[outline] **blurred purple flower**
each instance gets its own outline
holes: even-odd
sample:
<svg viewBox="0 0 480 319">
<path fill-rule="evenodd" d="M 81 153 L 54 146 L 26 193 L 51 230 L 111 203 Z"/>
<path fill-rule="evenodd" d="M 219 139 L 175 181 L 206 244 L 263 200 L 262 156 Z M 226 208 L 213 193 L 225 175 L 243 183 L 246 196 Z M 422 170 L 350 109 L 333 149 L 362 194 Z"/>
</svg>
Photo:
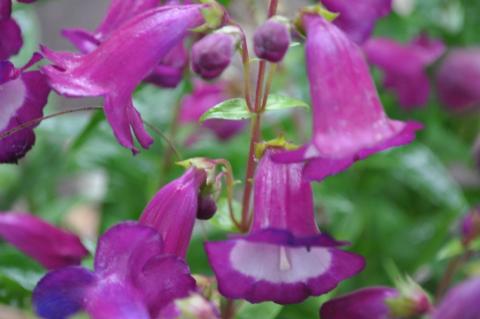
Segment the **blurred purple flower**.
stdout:
<svg viewBox="0 0 480 319">
<path fill-rule="evenodd" d="M 219 82 L 211 84 L 199 81 L 195 82 L 193 92 L 189 95 L 184 96 L 181 102 L 181 106 L 180 121 L 183 123 L 197 123 L 202 115 L 212 107 L 228 99 L 229 96 L 226 82 Z M 239 121 L 215 119 L 205 120 L 202 126 L 212 131 L 219 140 L 228 140 L 244 129 L 246 122 L 244 121 Z"/>
<path fill-rule="evenodd" d="M 476 319 L 480 318 L 480 308 L 478 302 L 480 298 L 480 277 L 476 277 L 460 284 L 448 291 L 446 295 L 433 314 L 431 319 Z"/>
<path fill-rule="evenodd" d="M 480 235 L 480 207 L 477 207 L 470 210 L 462 219 L 460 226 L 463 241 L 465 244 L 469 243 Z"/>
<path fill-rule="evenodd" d="M 421 35 L 408 44 L 402 44 L 387 38 L 376 38 L 370 40 L 363 46 L 369 61 L 373 64 L 377 66 L 385 72 L 384 84 L 386 88 L 392 89 L 398 97 L 400 105 L 407 109 L 410 109 L 424 106 L 428 101 L 430 89 L 430 83 L 426 72 L 426 68 L 433 63 L 442 55 L 445 50 L 444 44 L 439 40 L 430 39 L 425 35 Z"/>
<path fill-rule="evenodd" d="M 328 10 L 340 14 L 334 23 L 344 31 L 354 41 L 359 44 L 363 43 L 369 38 L 372 33 L 377 20 L 391 13 L 392 7 L 392 0 L 364 0 L 360 1 L 340 0 L 320 0 Z"/>
<path fill-rule="evenodd" d="M 2 212 L 0 215 L 0 237 L 7 241 L 18 249 L 38 262 L 44 267 L 48 269 L 54 269 L 72 265 L 80 264 L 81 260 L 89 254 L 78 237 L 71 233 L 67 232 L 52 225 L 31 214 L 18 212 Z"/>
<path fill-rule="evenodd" d="M 34 119 L 42 117 L 44 108 L 47 102 L 50 89 L 44 76 L 38 71 L 33 71 L 25 72 L 29 67 L 41 59 L 41 55 L 35 54 L 29 62 L 21 68 L 16 69 L 13 64 L 8 61 L 0 61 L 0 100 L 2 104 L 0 108 L 0 134 L 4 133 Z M 0 163 L 15 163 L 27 153 L 32 147 L 35 142 L 35 135 L 33 130 L 36 125 L 32 125 L 8 136 L 0 140 Z"/>
<path fill-rule="evenodd" d="M 90 53 L 84 55 L 62 52 L 55 52 L 43 47 L 44 55 L 55 64 L 41 69 L 47 76 L 51 86 L 60 94 L 79 97 L 90 96 L 103 96 L 105 100 L 105 114 L 120 144 L 136 152 L 131 132 L 132 129 L 141 145 L 145 148 L 149 147 L 153 141 L 146 131 L 139 113 L 134 107 L 132 101 L 132 94 L 136 87 L 174 47 L 183 41 L 189 30 L 203 23 L 201 5 L 177 6 L 160 7 L 146 11 L 134 17 L 114 31 L 99 47 Z"/>
<path fill-rule="evenodd" d="M 22 36 L 21 31 L 18 25 L 15 21 L 11 16 L 12 8 L 12 4 L 11 0 L 0 0 L 0 61 L 8 59 L 11 56 L 17 54 L 20 50 L 23 44 Z"/>
<path fill-rule="evenodd" d="M 467 48 L 463 49 L 456 49 L 451 51 L 443 62 L 437 74 L 437 88 L 440 99 L 443 103 L 453 111 L 461 111 L 480 106 L 480 48 Z"/>
<path fill-rule="evenodd" d="M 330 175 L 336 174 L 350 167 L 354 162 L 365 158 L 372 154 L 394 147 L 410 143 L 415 137 L 415 131 L 421 128 L 420 124 L 412 122 L 406 123 L 389 119 L 385 114 L 367 65 L 360 48 L 354 43 L 339 29 L 320 16 L 306 14 L 303 18 L 307 33 L 306 50 L 307 70 L 313 107 L 313 136 L 311 142 L 297 150 L 273 156 L 275 161 L 286 163 L 307 161 L 304 170 L 304 179 L 319 181 Z"/>
<path fill-rule="evenodd" d="M 268 20 L 255 31 L 254 38 L 254 46 L 255 54 L 260 58 L 275 63 L 281 62 L 288 50 L 291 40 L 288 21 L 282 21 L 282 19 L 278 17 L 273 17 Z"/>
<path fill-rule="evenodd" d="M 188 267 L 182 259 L 165 253 L 161 235 L 152 228 L 132 222 L 124 222 L 109 229 L 99 240 L 95 258 L 94 268 L 93 272 L 81 267 L 68 267 L 48 273 L 38 284 L 33 293 L 33 303 L 38 316 L 49 319 L 66 318 L 80 311 L 85 311 L 94 319 L 108 319 L 127 318 L 144 319 L 157 318 L 161 310 L 175 299 L 185 297 L 195 288 L 195 281 L 190 275 Z"/>
<path fill-rule="evenodd" d="M 311 184 L 302 180 L 302 164 L 279 164 L 272 162 L 270 155 L 280 151 L 268 149 L 260 162 L 255 176 L 254 209 L 254 218 L 248 236 L 233 236 L 225 241 L 205 243 L 209 261 L 217 278 L 219 290 L 224 296 L 234 299 L 241 298 L 253 303 L 271 301 L 282 304 L 298 303 L 310 296 L 317 296 L 332 290 L 342 281 L 360 272 L 364 266 L 364 259 L 360 256 L 335 248 L 346 243 L 336 241 L 325 234 L 321 234 L 315 222 Z"/>
</svg>

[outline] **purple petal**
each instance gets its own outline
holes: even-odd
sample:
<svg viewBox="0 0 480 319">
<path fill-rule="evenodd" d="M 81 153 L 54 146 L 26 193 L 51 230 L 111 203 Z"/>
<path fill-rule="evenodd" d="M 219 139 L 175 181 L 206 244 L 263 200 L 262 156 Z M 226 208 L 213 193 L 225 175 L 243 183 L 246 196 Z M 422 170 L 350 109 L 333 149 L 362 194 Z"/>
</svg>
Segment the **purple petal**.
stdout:
<svg viewBox="0 0 480 319">
<path fill-rule="evenodd" d="M 248 235 L 244 240 L 239 238 L 218 242 L 212 242 L 206 243 L 206 249 L 209 260 L 217 278 L 220 292 L 226 297 L 235 299 L 240 298 L 255 303 L 266 301 L 271 301 L 282 304 L 298 303 L 310 296 L 317 296 L 325 293 L 333 289 L 342 281 L 354 275 L 362 270 L 364 266 L 363 257 L 334 248 L 315 245 L 307 246 L 290 246 L 281 241 L 274 243 L 257 242 L 250 240 Z"/>
<path fill-rule="evenodd" d="M 183 77 L 184 70 L 188 62 L 188 54 L 185 47 L 183 43 L 180 43 L 169 52 L 155 69 L 150 76 L 147 77 L 146 81 L 162 87 L 169 88 L 176 88 L 181 81 Z"/>
<path fill-rule="evenodd" d="M 385 301 L 390 298 L 397 297 L 398 293 L 396 289 L 385 287 L 373 287 L 356 291 L 350 294 L 333 299 L 325 303 L 322 307 L 320 313 L 322 319 L 386 319 L 391 318 L 389 309 Z"/>
<path fill-rule="evenodd" d="M 441 65 L 437 75 L 437 88 L 441 102 L 453 111 L 464 111 L 480 105 L 480 48 L 476 48 L 458 49 L 453 50 L 448 55 Z"/>
<path fill-rule="evenodd" d="M 476 277 L 460 284 L 448 291 L 447 295 L 443 299 L 432 316 L 432 319 L 476 319 L 480 317 L 480 308 L 478 305 L 478 301 L 480 297 L 480 278 Z"/>
<path fill-rule="evenodd" d="M 205 182 L 206 177 L 205 172 L 191 167 L 183 176 L 171 182 L 165 186 L 157 193 L 144 210 L 139 223 L 155 228 L 161 234 L 165 244 L 165 253 L 176 255 L 180 257 L 185 257 L 192 233 L 197 213 L 198 205 L 198 199 L 200 186 Z"/>
<path fill-rule="evenodd" d="M 365 0 L 359 1 L 337 0 L 321 0 L 327 9 L 340 14 L 338 18 L 333 22 L 339 27 L 355 42 L 360 44 L 369 38 L 377 21 L 377 20 L 387 15 L 391 12 L 392 4 L 392 0 Z"/>
<path fill-rule="evenodd" d="M 57 228 L 30 214 L 9 212 L 0 214 L 0 236 L 14 246 L 37 261 L 46 268 L 53 269 L 72 265 L 79 264 L 83 258 L 87 256 L 88 252 L 81 242 L 78 237 L 61 229 Z"/>
<path fill-rule="evenodd" d="M 12 8 L 12 1 L 10 0 L 0 0 L 0 20 L 10 19 Z"/>
<path fill-rule="evenodd" d="M 357 160 L 382 150 L 409 143 L 415 138 L 414 132 L 420 128 L 420 124 L 390 120 L 384 112 L 366 62 L 359 48 L 352 42 L 337 28 L 319 16 L 306 15 L 304 19 L 307 31 L 306 55 L 307 59 L 307 68 L 313 105 L 314 131 L 311 143 L 296 151 L 276 154 L 272 157 L 275 161 L 288 162 L 307 161 L 305 178 L 319 180 L 326 176 L 335 174 L 345 169 Z M 320 74 L 329 74 L 329 77 L 317 76 Z M 317 165 L 327 162 L 327 167 Z"/>
<path fill-rule="evenodd" d="M 90 53 L 82 56 L 73 54 L 53 52 L 44 48 L 43 52 L 48 59 L 54 62 L 55 66 L 47 66 L 42 69 L 49 79 L 50 85 L 60 94 L 71 96 L 105 96 L 105 112 L 110 123 L 120 144 L 135 151 L 131 135 L 130 126 L 134 130 L 143 147 L 147 147 L 152 142 L 142 125 L 138 125 L 138 120 L 128 108 L 132 108 L 131 95 L 135 88 L 155 67 L 170 50 L 181 42 L 189 30 L 200 25 L 203 21 L 201 13 L 202 5 L 187 5 L 175 7 L 162 7 L 149 10 L 135 16 L 115 30 L 97 49 Z"/>
<path fill-rule="evenodd" d="M 4 60 L 9 58 L 11 56 L 17 54 L 20 50 L 23 44 L 22 36 L 21 31 L 17 23 L 12 19 L 0 19 L 0 60 Z"/>
<path fill-rule="evenodd" d="M 67 267 L 48 273 L 37 285 L 33 293 L 33 305 L 37 314 L 42 318 L 53 319 L 62 319 L 67 318 L 85 308 L 87 299 L 86 298 L 89 289 L 95 285 L 96 279 L 95 275 L 91 272 L 81 267 Z"/>
<path fill-rule="evenodd" d="M 81 52 L 86 54 L 91 52 L 95 50 L 101 43 L 94 35 L 87 31 L 82 29 L 63 29 L 61 33 L 66 38 Z"/>
</svg>

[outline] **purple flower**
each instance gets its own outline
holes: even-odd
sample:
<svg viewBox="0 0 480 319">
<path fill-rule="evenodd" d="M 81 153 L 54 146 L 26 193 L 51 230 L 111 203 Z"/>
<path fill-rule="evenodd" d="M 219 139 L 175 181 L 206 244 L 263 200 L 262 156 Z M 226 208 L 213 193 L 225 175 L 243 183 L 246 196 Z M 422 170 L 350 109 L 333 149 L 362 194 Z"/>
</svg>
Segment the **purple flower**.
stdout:
<svg viewBox="0 0 480 319">
<path fill-rule="evenodd" d="M 278 17 L 273 17 L 268 20 L 255 31 L 254 38 L 254 46 L 255 54 L 260 58 L 275 63 L 281 62 L 288 50 L 291 41 L 288 21 L 284 22 Z"/>
<path fill-rule="evenodd" d="M 364 0 L 360 1 L 340 0 L 321 0 L 327 9 L 340 14 L 334 23 L 344 31 L 354 41 L 359 44 L 360 44 L 367 40 L 372 33 L 377 20 L 389 14 L 392 8 L 392 0 Z"/>
<path fill-rule="evenodd" d="M 163 309 L 158 319 L 180 319 L 184 318 L 207 319 L 221 319 L 220 313 L 218 307 L 198 293 L 195 293 L 187 298 L 178 300 Z"/>
<path fill-rule="evenodd" d="M 437 88 L 440 99 L 443 103 L 453 111 L 460 111 L 467 110 L 476 106 L 480 106 L 480 48 L 453 49 L 448 55 L 441 65 L 437 75 Z"/>
<path fill-rule="evenodd" d="M 461 229 L 462 238 L 464 243 L 469 243 L 480 235 L 480 207 L 478 207 L 473 209 L 466 215 L 463 218 L 460 225 Z"/>
<path fill-rule="evenodd" d="M 254 303 L 272 301 L 282 304 L 298 303 L 310 296 L 317 296 L 332 290 L 342 281 L 360 272 L 364 266 L 363 257 L 335 248 L 346 244 L 334 240 L 328 236 L 320 233 L 315 222 L 311 184 L 302 181 L 302 164 L 275 164 L 270 157 L 279 150 L 267 150 L 258 167 L 255 178 L 254 209 L 254 219 L 248 236 L 234 236 L 225 241 L 205 243 L 209 261 L 217 278 L 219 290 L 226 297 L 235 299 L 242 298 Z"/>
<path fill-rule="evenodd" d="M 154 228 L 161 234 L 164 241 L 164 252 L 175 255 L 181 257 L 185 257 L 189 244 L 198 210 L 198 205 L 200 192 L 200 188 L 206 181 L 206 175 L 205 171 L 192 167 L 179 178 L 171 182 L 162 188 L 154 197 L 145 209 L 140 219 L 140 223 Z"/>
<path fill-rule="evenodd" d="M 229 98 L 226 82 L 220 82 L 212 84 L 196 81 L 194 85 L 194 89 L 192 93 L 184 97 L 181 102 L 181 106 L 180 121 L 183 123 L 197 123 L 202 115 L 211 108 Z M 202 126 L 212 131 L 219 140 L 227 140 L 234 136 L 244 129 L 245 125 L 245 121 L 239 121 L 215 119 L 205 120 Z"/>
<path fill-rule="evenodd" d="M 171 50 L 170 51 L 155 68 L 154 70 L 146 79 L 147 82 L 166 88 L 176 88 L 183 78 L 185 68 L 188 64 L 188 53 L 183 43 L 180 43 Z"/>
<path fill-rule="evenodd" d="M 205 79 L 213 79 L 221 75 L 226 68 L 230 65 L 233 56 L 237 45 L 239 41 L 239 31 L 235 27 L 228 26 L 214 32 L 206 36 L 194 44 L 191 51 L 192 67 L 193 71 Z"/>
<path fill-rule="evenodd" d="M 49 224 L 37 217 L 30 214 L 17 212 L 2 212 L 0 215 L 0 237 L 7 241 L 18 249 L 38 262 L 47 269 L 54 269 L 79 264 L 83 258 L 87 256 L 88 252 L 77 236 Z"/>
<path fill-rule="evenodd" d="M 387 38 L 378 38 L 369 40 L 365 45 L 364 49 L 370 62 L 377 66 L 385 72 L 384 84 L 386 88 L 392 89 L 398 97 L 400 105 L 407 109 L 424 106 L 428 101 L 430 89 L 430 83 L 426 72 L 426 68 L 433 63 L 443 54 L 445 47 L 443 43 L 439 40 L 429 39 L 426 35 L 421 35 L 408 44 L 402 44 Z"/>
<path fill-rule="evenodd" d="M 432 319 L 475 319 L 480 318 L 480 308 L 477 301 L 480 299 L 480 277 L 476 277 L 458 285 L 449 291 L 437 308 L 432 317 Z"/>
<path fill-rule="evenodd" d="M 412 122 L 405 123 L 389 119 L 385 114 L 372 79 L 370 75 L 368 66 L 359 47 L 347 38 L 343 32 L 320 16 L 304 15 L 304 21 L 307 33 L 306 50 L 307 70 L 313 107 L 313 134 L 312 141 L 298 150 L 276 155 L 273 160 L 281 162 L 306 162 L 304 169 L 304 177 L 309 180 L 322 180 L 327 176 L 336 174 L 348 168 L 356 161 L 365 158 L 374 153 L 411 142 L 415 136 L 414 132 L 422 126 Z"/>
<path fill-rule="evenodd" d="M 81 267 L 68 267 L 48 273 L 38 284 L 33 293 L 33 303 L 38 316 L 49 319 L 66 318 L 80 311 L 85 311 L 94 319 L 103 319 L 126 318 L 145 319 L 156 318 L 162 309 L 177 298 L 186 297 L 195 285 L 195 281 L 190 275 L 188 267 L 182 259 L 165 253 L 161 235 L 152 228 L 132 222 L 126 222 L 111 228 L 100 238 L 96 252 L 93 272 Z"/>
<path fill-rule="evenodd" d="M 7 61 L 0 61 L 0 100 L 2 104 L 0 107 L 0 134 L 4 133 L 16 127 L 34 119 L 42 117 L 44 108 L 47 102 L 50 90 L 45 77 L 38 71 L 25 71 L 42 57 L 35 54 L 29 63 L 17 70 L 13 64 Z M 27 153 L 32 147 L 35 142 L 34 126 L 30 126 L 4 138 L 0 139 L 0 163 L 15 163 Z"/>
<path fill-rule="evenodd" d="M 18 25 L 13 18 L 11 18 L 12 5 L 11 0 L 0 0 L 0 61 L 8 59 L 11 56 L 17 54 L 20 50 L 23 44 L 22 36 L 21 31 Z"/>
<path fill-rule="evenodd" d="M 134 107 L 132 101 L 132 94 L 136 87 L 175 46 L 182 42 L 189 30 L 200 25 L 203 21 L 201 10 L 202 5 L 185 5 L 154 8 L 137 15 L 129 20 L 114 31 L 110 35 L 96 50 L 84 55 L 61 52 L 55 52 L 43 47 L 46 57 L 55 64 L 51 66 L 47 66 L 42 69 L 49 79 L 50 85 L 60 94 L 68 96 L 103 96 L 105 100 L 105 113 L 119 143 L 135 152 L 131 130 L 133 130 L 140 144 L 145 148 L 149 147 L 153 141 L 146 131 L 139 113 Z"/>
</svg>

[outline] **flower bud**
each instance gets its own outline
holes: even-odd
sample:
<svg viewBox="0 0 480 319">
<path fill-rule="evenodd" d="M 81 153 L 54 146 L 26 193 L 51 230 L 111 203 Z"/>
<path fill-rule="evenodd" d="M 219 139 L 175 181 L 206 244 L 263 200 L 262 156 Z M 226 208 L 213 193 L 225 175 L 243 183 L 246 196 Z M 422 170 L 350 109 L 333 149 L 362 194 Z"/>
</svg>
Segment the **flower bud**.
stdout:
<svg viewBox="0 0 480 319">
<path fill-rule="evenodd" d="M 254 32 L 254 49 L 257 57 L 261 58 L 273 63 L 280 62 L 284 57 L 289 47 L 291 41 L 288 24 L 279 17 L 273 17 L 268 20 Z"/>
<path fill-rule="evenodd" d="M 239 39 L 239 32 L 238 28 L 232 27 L 225 27 L 203 38 L 194 44 L 192 48 L 192 65 L 193 71 L 205 79 L 212 79 L 221 75 L 224 70 L 228 67 L 235 52 L 235 48 Z"/>
<path fill-rule="evenodd" d="M 480 206 L 471 210 L 467 215 L 463 217 L 461 224 L 461 232 L 464 243 L 468 243 L 480 235 Z"/>
<path fill-rule="evenodd" d="M 211 195 L 208 195 L 204 196 L 200 195 L 198 198 L 197 219 L 204 220 L 208 220 L 213 217 L 217 210 L 217 207 L 215 202 Z"/>
</svg>

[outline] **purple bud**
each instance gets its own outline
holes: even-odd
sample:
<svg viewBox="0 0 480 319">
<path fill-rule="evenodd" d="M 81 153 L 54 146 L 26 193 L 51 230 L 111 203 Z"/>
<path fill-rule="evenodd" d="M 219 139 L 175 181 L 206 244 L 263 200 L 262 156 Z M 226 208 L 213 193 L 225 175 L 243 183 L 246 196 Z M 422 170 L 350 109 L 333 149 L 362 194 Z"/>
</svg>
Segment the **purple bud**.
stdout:
<svg viewBox="0 0 480 319">
<path fill-rule="evenodd" d="M 208 220 L 213 217 L 217 210 L 217 207 L 215 202 L 211 195 L 208 195 L 204 196 L 200 195 L 198 198 L 197 219 L 204 220 Z"/>
<path fill-rule="evenodd" d="M 473 154 L 475 163 L 477 170 L 479 170 L 480 172 L 480 135 L 479 135 L 476 140 L 473 147 Z"/>
<path fill-rule="evenodd" d="M 275 17 L 268 20 L 261 26 L 257 29 L 254 35 L 254 49 L 257 56 L 258 57 L 274 63 L 280 62 L 284 57 L 289 47 L 291 40 L 288 25 L 277 17 Z"/>
<path fill-rule="evenodd" d="M 235 48 L 238 42 L 238 31 L 235 27 L 232 31 L 232 27 L 226 27 L 203 38 L 194 44 L 192 48 L 192 65 L 193 71 L 205 79 L 212 79 L 218 77 L 228 67 L 235 52 Z"/>
<path fill-rule="evenodd" d="M 464 243 L 467 243 L 474 239 L 480 235 L 480 206 L 471 210 L 467 215 L 463 217 L 461 224 L 461 232 L 463 239 Z"/>
</svg>

